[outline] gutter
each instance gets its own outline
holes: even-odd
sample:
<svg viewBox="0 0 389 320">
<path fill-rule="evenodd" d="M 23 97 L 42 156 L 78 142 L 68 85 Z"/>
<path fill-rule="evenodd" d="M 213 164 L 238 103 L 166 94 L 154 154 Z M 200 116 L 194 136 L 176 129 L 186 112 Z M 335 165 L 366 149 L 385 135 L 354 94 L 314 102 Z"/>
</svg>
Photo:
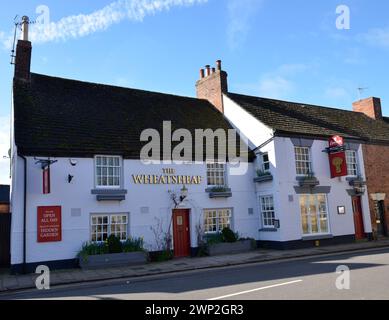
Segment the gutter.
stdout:
<svg viewBox="0 0 389 320">
<path fill-rule="evenodd" d="M 27 160 L 25 156 L 21 155 L 20 157 L 24 160 L 24 191 L 23 212 L 23 259 L 22 270 L 23 274 L 27 274 L 26 257 L 26 237 L 27 211 Z"/>
</svg>

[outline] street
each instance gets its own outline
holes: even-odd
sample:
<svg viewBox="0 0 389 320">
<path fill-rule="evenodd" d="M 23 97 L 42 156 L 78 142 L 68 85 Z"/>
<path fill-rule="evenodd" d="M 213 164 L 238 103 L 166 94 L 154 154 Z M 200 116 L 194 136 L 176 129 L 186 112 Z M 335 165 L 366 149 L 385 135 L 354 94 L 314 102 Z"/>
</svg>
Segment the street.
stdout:
<svg viewBox="0 0 389 320">
<path fill-rule="evenodd" d="M 175 275 L 167 275 L 136 279 L 120 280 L 56 288 L 44 291 L 35 290 L 16 293 L 9 295 L 0 295 L 0 299 L 64 299 L 77 300 L 81 299 L 104 300 L 212 300 L 216 301 L 227 300 L 264 300 L 347 299 L 389 299 L 389 248 L 365 252 L 340 254 L 323 257 L 281 262 L 276 262 L 182 273 Z M 339 265 L 345 265 L 351 270 L 350 285 L 350 290 L 339 290 L 336 286 L 336 280 L 340 275 L 335 272 Z"/>
</svg>

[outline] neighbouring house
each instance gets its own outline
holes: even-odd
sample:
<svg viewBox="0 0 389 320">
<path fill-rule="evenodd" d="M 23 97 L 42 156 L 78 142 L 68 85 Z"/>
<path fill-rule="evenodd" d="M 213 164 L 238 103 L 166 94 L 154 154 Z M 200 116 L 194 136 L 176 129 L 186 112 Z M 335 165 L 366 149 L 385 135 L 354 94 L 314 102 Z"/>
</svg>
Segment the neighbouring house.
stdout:
<svg viewBox="0 0 389 320">
<path fill-rule="evenodd" d="M 379 238 L 384 237 L 388 237 L 389 233 L 389 143 L 387 140 L 389 134 L 386 128 L 389 124 L 389 118 L 382 115 L 381 100 L 375 97 L 369 98 L 358 101 L 353 104 L 353 110 L 364 114 L 370 118 L 371 127 L 367 129 L 376 137 L 377 143 L 373 144 L 369 143 L 363 144 L 363 153 L 364 157 L 367 187 L 369 194 L 371 217 L 371 221 L 375 237 Z"/>
<path fill-rule="evenodd" d="M 0 268 L 8 267 L 10 263 L 10 225 L 11 221 L 10 206 L 10 185 L 0 185 Z"/>
<path fill-rule="evenodd" d="M 312 105 L 249 96 L 228 92 L 227 74 L 221 67 L 221 61 L 217 61 L 215 69 L 208 65 L 200 71 L 200 78 L 196 85 L 197 97 L 211 102 L 250 143 L 250 147 L 257 155 L 255 163 L 257 174 L 255 179 L 256 189 L 256 200 L 261 216 L 261 226 L 259 232 L 259 237 L 261 244 L 272 247 L 283 248 L 294 248 L 304 245 L 312 245 L 312 241 L 321 240 L 321 243 L 336 243 L 373 237 L 372 222 L 369 214 L 377 206 L 384 211 L 386 205 L 383 201 L 388 190 L 387 167 L 389 139 L 389 130 L 388 119 L 375 118 L 381 116 L 381 108 L 378 99 L 370 99 L 360 102 L 358 108 L 354 104 L 354 110 L 369 114 L 369 117 L 362 113 Z M 344 159 L 337 163 L 329 162 L 329 140 L 334 137 L 339 137 L 343 142 Z M 332 170 L 335 163 L 344 173 L 341 177 L 333 178 Z M 377 224 L 373 213 L 373 226 Z M 389 219 L 381 213 L 382 220 Z"/>
</svg>

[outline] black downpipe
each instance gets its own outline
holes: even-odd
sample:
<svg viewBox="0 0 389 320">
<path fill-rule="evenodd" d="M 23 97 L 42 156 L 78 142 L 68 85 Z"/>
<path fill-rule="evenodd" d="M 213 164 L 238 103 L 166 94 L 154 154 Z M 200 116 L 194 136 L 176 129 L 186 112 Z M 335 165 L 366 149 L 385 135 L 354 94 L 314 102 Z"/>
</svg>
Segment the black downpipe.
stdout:
<svg viewBox="0 0 389 320">
<path fill-rule="evenodd" d="M 21 157 L 24 161 L 24 209 L 23 207 L 24 212 L 23 221 L 23 263 L 22 270 L 23 274 L 27 274 L 26 255 L 26 233 L 27 227 L 26 229 L 27 219 L 27 161 L 26 157 L 22 156 Z"/>
</svg>

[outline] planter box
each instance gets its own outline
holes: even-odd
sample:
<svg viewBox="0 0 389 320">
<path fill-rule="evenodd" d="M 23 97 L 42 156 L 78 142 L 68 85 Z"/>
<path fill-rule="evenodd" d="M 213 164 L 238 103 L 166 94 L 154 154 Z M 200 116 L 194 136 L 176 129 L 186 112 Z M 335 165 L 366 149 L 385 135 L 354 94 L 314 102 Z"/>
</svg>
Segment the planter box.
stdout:
<svg viewBox="0 0 389 320">
<path fill-rule="evenodd" d="M 219 255 L 232 254 L 242 253 L 247 252 L 253 250 L 252 244 L 252 240 L 245 240 L 243 241 L 239 241 L 235 243 L 223 243 L 213 244 L 208 246 L 208 254 L 211 256 Z"/>
<path fill-rule="evenodd" d="M 212 191 L 212 189 L 206 189 L 206 192 L 209 193 L 209 197 L 212 198 L 228 198 L 232 197 L 232 192 L 229 188 L 224 191 Z"/>
<path fill-rule="evenodd" d="M 129 253 L 108 254 L 102 255 L 95 255 L 89 256 L 84 260 L 81 256 L 79 259 L 79 264 L 82 269 L 94 269 L 116 267 L 122 267 L 147 264 L 148 259 L 148 255 L 144 252 L 131 252 Z"/>
<path fill-rule="evenodd" d="M 314 187 L 320 185 L 320 182 L 314 177 L 310 178 L 304 177 L 298 177 L 297 180 L 299 184 L 300 187 Z"/>
<path fill-rule="evenodd" d="M 273 181 L 273 176 L 269 174 L 270 175 L 257 176 L 259 177 L 254 178 L 254 182 L 258 183 L 265 182 Z"/>
</svg>

